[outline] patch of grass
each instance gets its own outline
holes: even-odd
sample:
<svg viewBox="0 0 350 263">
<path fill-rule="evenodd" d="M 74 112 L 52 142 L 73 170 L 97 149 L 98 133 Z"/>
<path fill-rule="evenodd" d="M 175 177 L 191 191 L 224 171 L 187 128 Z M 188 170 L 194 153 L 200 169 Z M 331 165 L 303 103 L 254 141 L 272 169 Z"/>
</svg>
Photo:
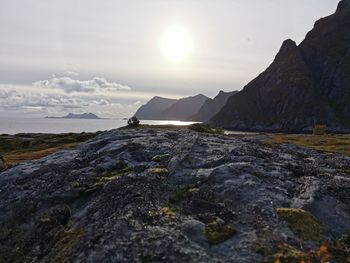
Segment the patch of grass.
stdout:
<svg viewBox="0 0 350 263">
<path fill-rule="evenodd" d="M 5 155 L 7 165 L 11 167 L 21 162 L 23 162 L 42 158 L 49 155 L 62 150 L 72 148 L 77 146 L 81 143 L 72 143 L 68 144 L 65 144 L 55 147 L 39 150 L 35 150 L 32 152 L 27 151 L 25 152 L 21 152 L 21 150 L 10 153 Z"/>
<path fill-rule="evenodd" d="M 323 152 L 338 153 L 344 154 L 350 156 L 350 135 L 333 135 L 333 134 L 317 136 L 311 135 L 299 135 L 277 134 L 269 135 L 269 138 L 265 142 L 270 145 L 283 144 L 293 144 L 299 146 L 313 149 L 317 151 Z"/>
<path fill-rule="evenodd" d="M 21 162 L 39 159 L 46 156 L 64 149 L 75 147 L 80 144 L 96 136 L 99 133 L 82 133 L 78 134 L 70 133 L 65 134 L 28 134 L 6 135 L 0 135 L 0 155 L 6 160 L 6 164 L 9 168 Z"/>
<path fill-rule="evenodd" d="M 205 234 L 209 243 L 212 245 L 216 245 L 221 243 L 229 239 L 234 235 L 238 232 L 237 231 L 232 224 L 224 224 L 220 222 L 217 220 L 213 220 L 213 221 L 205 225 Z"/>
<path fill-rule="evenodd" d="M 299 237 L 304 240 L 314 240 L 318 241 L 324 239 L 326 231 L 326 227 L 321 223 L 310 213 L 302 209 L 290 208 L 277 208 L 277 212 L 281 220 L 283 220 L 287 222 L 290 229 Z"/>
<path fill-rule="evenodd" d="M 188 129 L 194 131 L 202 133 L 205 133 L 218 135 L 222 135 L 224 134 L 223 130 L 217 129 L 212 129 L 209 125 L 196 123 L 189 126 Z"/>
</svg>

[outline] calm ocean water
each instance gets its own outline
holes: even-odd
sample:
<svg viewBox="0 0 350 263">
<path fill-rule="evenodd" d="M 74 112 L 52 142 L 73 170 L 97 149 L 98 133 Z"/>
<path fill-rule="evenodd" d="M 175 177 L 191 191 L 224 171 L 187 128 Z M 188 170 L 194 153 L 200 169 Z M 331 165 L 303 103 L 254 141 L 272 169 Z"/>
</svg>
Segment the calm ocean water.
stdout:
<svg viewBox="0 0 350 263">
<path fill-rule="evenodd" d="M 85 132 L 92 132 L 109 130 L 119 128 L 126 125 L 127 121 L 119 119 L 102 119 L 94 120 L 72 119 L 56 119 L 34 118 L 0 118 L 0 134 L 34 133 L 55 133 L 53 134 L 72 132 L 76 133 Z M 142 124 L 159 124 L 188 125 L 193 123 L 191 122 L 169 121 L 158 121 L 141 121 Z"/>
</svg>

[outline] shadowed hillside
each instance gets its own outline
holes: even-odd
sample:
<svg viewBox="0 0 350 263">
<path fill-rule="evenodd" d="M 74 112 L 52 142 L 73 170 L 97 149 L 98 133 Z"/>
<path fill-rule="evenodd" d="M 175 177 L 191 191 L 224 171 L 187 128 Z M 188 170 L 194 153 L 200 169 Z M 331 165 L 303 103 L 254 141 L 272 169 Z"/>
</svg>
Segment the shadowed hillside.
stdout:
<svg viewBox="0 0 350 263">
<path fill-rule="evenodd" d="M 286 40 L 283 44 L 273 63 L 268 68 L 268 69 L 251 82 L 239 93 L 231 97 L 219 113 L 210 120 L 211 125 L 232 129 L 261 131 L 310 132 L 314 125 L 319 123 L 326 124 L 332 131 L 344 132 L 350 130 L 350 40 L 350 7 L 349 0 L 341 1 L 335 14 L 321 19 L 315 23 L 314 29 L 308 33 L 304 41 L 298 47 L 293 40 Z"/>
</svg>

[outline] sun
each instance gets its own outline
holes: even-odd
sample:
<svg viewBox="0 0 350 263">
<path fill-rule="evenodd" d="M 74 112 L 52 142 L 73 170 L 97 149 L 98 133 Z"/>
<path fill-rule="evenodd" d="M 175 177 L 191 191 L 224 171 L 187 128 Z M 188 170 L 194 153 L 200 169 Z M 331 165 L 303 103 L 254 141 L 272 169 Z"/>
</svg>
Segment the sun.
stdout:
<svg viewBox="0 0 350 263">
<path fill-rule="evenodd" d="M 172 61 L 175 62 L 183 61 L 185 59 L 189 56 L 192 50 L 192 40 L 190 35 L 188 31 L 184 27 L 176 25 L 177 26 L 172 26 L 167 29 L 163 35 L 162 42 L 162 49 L 166 57 Z"/>
</svg>

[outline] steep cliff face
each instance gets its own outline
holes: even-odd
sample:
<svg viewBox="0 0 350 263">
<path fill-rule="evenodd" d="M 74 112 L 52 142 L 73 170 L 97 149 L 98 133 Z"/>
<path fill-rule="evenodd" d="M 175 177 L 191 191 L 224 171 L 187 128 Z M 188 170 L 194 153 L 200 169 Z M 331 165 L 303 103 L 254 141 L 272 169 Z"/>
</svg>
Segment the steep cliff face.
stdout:
<svg viewBox="0 0 350 263">
<path fill-rule="evenodd" d="M 350 0 L 344 0 L 339 3 L 336 13 L 326 18 L 320 20 L 316 22 L 313 30 L 309 32 L 304 41 L 300 44 L 300 48 L 303 54 L 305 60 L 309 68 L 313 75 L 314 84 L 328 99 L 329 104 L 334 112 L 338 121 L 344 125 L 350 125 Z"/>
<path fill-rule="evenodd" d="M 191 116 L 188 120 L 190 121 L 205 122 L 211 119 L 214 115 L 218 113 L 226 103 L 228 99 L 228 98 L 237 93 L 237 91 L 229 92 L 220 91 L 218 95 L 215 98 L 211 99 L 207 99 L 203 105 L 195 115 Z"/>
<path fill-rule="evenodd" d="M 285 41 L 275 59 L 268 69 L 251 82 L 240 92 L 230 98 L 220 112 L 209 121 L 211 125 L 233 129 L 272 131 L 299 132 L 310 131 L 315 123 L 325 123 L 332 131 L 343 131 L 350 130 L 350 0 L 341 1 L 335 14 L 317 21 L 313 30 L 308 33 L 304 41 L 298 46 L 291 40 Z"/>
</svg>

